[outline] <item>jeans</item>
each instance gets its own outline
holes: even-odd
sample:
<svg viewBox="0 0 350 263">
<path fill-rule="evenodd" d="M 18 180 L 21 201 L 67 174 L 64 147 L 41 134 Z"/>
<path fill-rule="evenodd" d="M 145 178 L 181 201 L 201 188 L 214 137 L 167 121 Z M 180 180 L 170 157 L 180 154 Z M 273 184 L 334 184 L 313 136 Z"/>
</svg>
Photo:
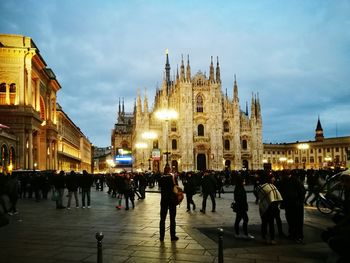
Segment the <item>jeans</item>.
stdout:
<svg viewBox="0 0 350 263">
<path fill-rule="evenodd" d="M 74 197 L 76 202 L 76 207 L 79 207 L 79 202 L 78 197 L 77 190 L 73 191 L 69 191 L 68 196 L 68 202 L 67 207 L 70 207 L 72 196 L 74 193 Z"/>
<path fill-rule="evenodd" d="M 82 188 L 82 206 L 85 207 L 85 199 L 87 196 L 87 206 L 90 206 L 91 204 L 91 188 Z"/>
</svg>

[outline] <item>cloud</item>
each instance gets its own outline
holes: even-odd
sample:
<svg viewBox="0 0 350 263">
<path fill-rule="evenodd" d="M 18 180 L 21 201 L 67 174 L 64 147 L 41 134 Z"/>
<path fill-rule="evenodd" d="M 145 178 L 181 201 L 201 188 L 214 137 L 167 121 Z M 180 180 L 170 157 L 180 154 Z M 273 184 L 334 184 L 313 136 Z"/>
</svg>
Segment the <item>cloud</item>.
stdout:
<svg viewBox="0 0 350 263">
<path fill-rule="evenodd" d="M 170 61 L 173 73 L 181 61 L 181 54 L 189 55 L 193 75 L 199 70 L 209 73 L 210 56 L 219 56 L 223 88 L 232 98 L 233 86 L 233 75 L 237 74 L 241 107 L 245 110 L 245 102 L 251 100 L 252 92 L 259 92 L 263 115 L 264 142 L 284 142 L 312 139 L 319 114 L 326 136 L 349 135 L 350 129 L 348 101 L 350 97 L 349 87 L 350 79 L 348 72 L 350 65 L 350 23 L 350 3 L 346 1 L 238 1 L 233 2 L 225 1 L 99 1 L 49 1 L 45 2 L 12 0 L 0 2 L 0 32 L 26 35 L 32 37 L 49 67 L 53 69 L 62 87 L 58 95 L 58 100 L 63 109 L 96 146 L 106 146 L 110 144 L 110 131 L 115 123 L 119 98 L 124 98 L 127 111 L 132 111 L 137 91 L 147 89 L 150 106 L 153 102 L 156 86 L 161 84 L 165 61 L 164 52 L 167 47 L 170 52 Z"/>
</svg>

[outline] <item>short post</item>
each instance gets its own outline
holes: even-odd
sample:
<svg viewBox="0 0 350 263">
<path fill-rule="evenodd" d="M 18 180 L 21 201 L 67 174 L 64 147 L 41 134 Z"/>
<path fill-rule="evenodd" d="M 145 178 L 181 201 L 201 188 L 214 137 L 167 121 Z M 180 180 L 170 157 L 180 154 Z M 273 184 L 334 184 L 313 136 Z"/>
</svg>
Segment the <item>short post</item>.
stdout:
<svg viewBox="0 0 350 263">
<path fill-rule="evenodd" d="M 224 230 L 222 228 L 218 228 L 219 241 L 218 244 L 218 263 L 222 263 L 224 262 L 223 257 L 223 236 Z"/>
<path fill-rule="evenodd" d="M 97 245 L 97 263 L 103 263 L 102 252 L 102 240 L 104 236 L 102 232 L 98 232 L 96 233 Z"/>
</svg>

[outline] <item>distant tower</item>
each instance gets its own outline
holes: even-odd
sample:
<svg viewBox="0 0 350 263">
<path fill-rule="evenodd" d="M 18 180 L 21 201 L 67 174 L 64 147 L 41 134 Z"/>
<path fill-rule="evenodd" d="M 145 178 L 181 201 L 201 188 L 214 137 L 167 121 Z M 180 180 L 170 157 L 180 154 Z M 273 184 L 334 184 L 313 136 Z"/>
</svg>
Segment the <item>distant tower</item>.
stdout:
<svg viewBox="0 0 350 263">
<path fill-rule="evenodd" d="M 323 129 L 322 128 L 319 116 L 318 115 L 318 119 L 317 126 L 315 132 L 316 132 L 315 135 L 315 140 L 318 141 L 323 141 L 324 139 Z"/>
</svg>

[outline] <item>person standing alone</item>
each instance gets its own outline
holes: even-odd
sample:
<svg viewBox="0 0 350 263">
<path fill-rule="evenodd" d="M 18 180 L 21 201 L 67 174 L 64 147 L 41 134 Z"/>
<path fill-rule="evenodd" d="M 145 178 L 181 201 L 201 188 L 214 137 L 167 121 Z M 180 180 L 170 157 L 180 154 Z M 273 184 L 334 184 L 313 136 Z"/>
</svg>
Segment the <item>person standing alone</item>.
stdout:
<svg viewBox="0 0 350 263">
<path fill-rule="evenodd" d="M 245 183 L 244 179 L 240 177 L 239 176 L 236 180 L 236 185 L 234 191 L 234 200 L 236 204 L 236 217 L 234 226 L 235 230 L 235 236 L 239 238 L 240 237 L 248 239 L 254 239 L 254 236 L 250 235 L 248 232 L 248 222 L 249 220 L 247 212 L 248 210 L 247 196 L 246 191 L 244 187 Z M 243 231 L 244 235 L 242 237 L 239 233 L 239 226 L 240 222 L 243 218 Z"/>
<path fill-rule="evenodd" d="M 170 231 L 171 241 L 176 241 L 179 239 L 176 235 L 176 205 L 174 201 L 174 196 L 173 189 L 176 183 L 174 177 L 170 173 L 170 167 L 166 166 L 164 169 L 164 173 L 159 180 L 159 185 L 161 190 L 160 211 L 160 221 L 159 225 L 160 231 L 160 236 L 159 240 L 164 242 L 165 232 L 165 222 L 168 211 L 170 216 Z"/>
</svg>

